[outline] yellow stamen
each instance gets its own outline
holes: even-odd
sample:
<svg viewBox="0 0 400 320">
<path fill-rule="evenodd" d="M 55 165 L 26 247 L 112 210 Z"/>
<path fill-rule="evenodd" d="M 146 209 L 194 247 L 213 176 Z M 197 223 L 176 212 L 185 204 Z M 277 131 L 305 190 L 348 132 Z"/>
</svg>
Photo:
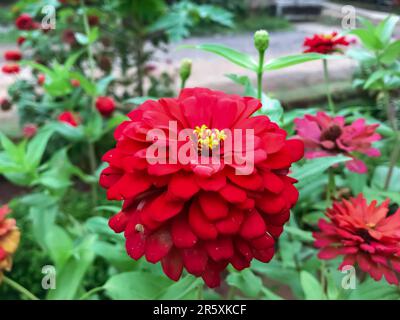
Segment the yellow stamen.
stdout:
<svg viewBox="0 0 400 320">
<path fill-rule="evenodd" d="M 214 147 L 219 145 L 221 141 L 225 140 L 227 136 L 224 132 L 224 130 L 214 129 L 210 129 L 205 125 L 204 124 L 200 127 L 198 126 L 197 125 L 193 131 L 197 138 L 198 145 L 200 149 L 204 146 L 208 147 L 210 149 L 214 148 Z"/>
</svg>

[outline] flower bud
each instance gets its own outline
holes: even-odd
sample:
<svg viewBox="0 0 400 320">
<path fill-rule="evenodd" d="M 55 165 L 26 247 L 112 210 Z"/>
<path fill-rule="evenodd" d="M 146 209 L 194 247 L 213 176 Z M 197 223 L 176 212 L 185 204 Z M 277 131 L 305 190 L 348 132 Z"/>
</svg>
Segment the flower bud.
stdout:
<svg viewBox="0 0 400 320">
<path fill-rule="evenodd" d="M 269 46 L 269 33 L 265 30 L 258 30 L 260 31 L 256 31 L 254 35 L 254 44 L 256 49 L 260 52 L 265 52 L 265 51 Z"/>
<path fill-rule="evenodd" d="M 189 59 L 183 59 L 181 63 L 180 70 L 180 76 L 182 81 L 185 82 L 189 77 L 191 73 L 192 61 Z"/>
</svg>

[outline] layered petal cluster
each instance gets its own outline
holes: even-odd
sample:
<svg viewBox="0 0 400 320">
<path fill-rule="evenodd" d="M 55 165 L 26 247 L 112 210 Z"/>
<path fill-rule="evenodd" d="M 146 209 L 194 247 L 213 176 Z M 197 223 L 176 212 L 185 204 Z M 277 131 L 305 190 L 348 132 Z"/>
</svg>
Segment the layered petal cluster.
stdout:
<svg viewBox="0 0 400 320">
<path fill-rule="evenodd" d="M 372 157 L 376 157 L 380 156 L 380 151 L 371 145 L 382 138 L 376 131 L 378 124 L 367 125 L 364 119 L 360 118 L 350 124 L 346 125 L 344 117 L 340 116 L 332 117 L 323 112 L 318 112 L 316 116 L 306 114 L 304 118 L 298 118 L 294 120 L 295 125 L 298 136 L 305 142 L 305 157 L 309 159 L 314 158 L 332 156 L 339 154 L 343 154 L 352 158 L 352 160 L 346 162 L 346 167 L 353 172 L 362 173 L 367 172 L 367 166 L 363 161 L 357 158 L 357 154 L 363 154 Z"/>
<path fill-rule="evenodd" d="M 287 176 L 292 163 L 303 157 L 303 143 L 299 140 L 287 140 L 286 132 L 273 123 L 265 116 L 250 116 L 262 106 L 259 100 L 201 88 L 183 89 L 178 98 L 166 98 L 155 101 L 148 101 L 128 114 L 129 120 L 122 123 L 115 131 L 116 147 L 105 154 L 103 160 L 110 165 L 101 174 L 100 183 L 107 191 L 108 200 L 124 200 L 122 211 L 111 218 L 108 225 L 116 232 L 124 232 L 127 252 L 135 261 L 143 256 L 151 263 L 161 262 L 165 274 L 173 280 L 178 280 L 184 268 L 190 273 L 203 278 L 208 287 L 217 287 L 220 283 L 220 274 L 230 262 L 237 270 L 247 268 L 253 258 L 267 263 L 274 256 L 274 243 L 281 233 L 285 222 L 289 219 L 290 209 L 298 200 L 298 192 L 293 184 L 297 181 Z M 254 143 L 244 144 L 241 151 L 228 146 L 227 131 L 237 129 L 239 135 L 235 137 L 238 141 L 244 140 L 245 128 L 254 131 Z M 243 168 L 239 160 L 227 161 L 224 155 L 235 154 L 241 157 L 246 150 L 254 155 L 252 170 L 245 175 L 238 174 L 236 170 Z M 166 163 L 155 163 L 149 159 L 149 151 L 155 145 L 165 148 Z M 185 163 L 175 158 L 174 145 L 180 150 L 188 148 L 187 152 L 194 151 L 195 159 Z M 176 140 L 176 133 L 186 129 L 193 133 L 193 137 L 184 141 Z M 207 152 L 213 149 L 220 146 L 217 161 L 207 161 Z M 165 139 L 148 134 L 154 130 L 165 133 Z"/>
<path fill-rule="evenodd" d="M 348 39 L 344 36 L 340 36 L 337 32 L 333 32 L 329 34 L 316 34 L 311 37 L 305 38 L 303 46 L 306 47 L 304 53 L 311 53 L 330 54 L 336 52 L 341 52 L 343 47 L 349 46 L 353 41 Z"/>
<path fill-rule="evenodd" d="M 7 218 L 6 217 L 11 211 L 7 205 L 5 205 L 0 207 L 0 283 L 4 271 L 10 271 L 12 266 L 12 257 L 18 247 L 20 238 L 20 233 L 16 225 L 15 219 Z"/>
<path fill-rule="evenodd" d="M 388 283 L 399 285 L 400 259 L 400 209 L 393 214 L 389 214 L 389 200 L 387 200 L 380 205 L 374 200 L 369 205 L 364 197 L 361 193 L 357 198 L 353 198 L 334 203 L 332 208 L 327 210 L 326 215 L 330 220 L 321 219 L 318 224 L 320 231 L 314 233 L 315 245 L 317 248 L 321 248 L 318 257 L 322 259 L 332 259 L 340 255 L 344 255 L 344 259 L 339 269 L 347 265 L 353 265 L 357 264 L 362 271 L 369 273 L 374 280 L 379 281 L 384 276 Z"/>
</svg>

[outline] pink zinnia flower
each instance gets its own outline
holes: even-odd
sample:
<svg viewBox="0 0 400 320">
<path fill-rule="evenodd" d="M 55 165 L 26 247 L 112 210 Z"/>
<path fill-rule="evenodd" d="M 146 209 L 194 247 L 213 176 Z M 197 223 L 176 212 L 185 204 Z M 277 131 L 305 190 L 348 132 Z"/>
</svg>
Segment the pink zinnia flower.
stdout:
<svg viewBox="0 0 400 320">
<path fill-rule="evenodd" d="M 387 200 L 378 207 L 376 199 L 369 204 L 361 193 L 357 198 L 353 198 L 334 203 L 332 208 L 327 209 L 326 215 L 330 221 L 321 218 L 318 224 L 320 231 L 313 234 L 315 240 L 315 246 L 321 249 L 317 256 L 321 259 L 333 259 L 343 254 L 344 259 L 339 269 L 347 265 L 352 265 L 357 264 L 362 271 L 369 273 L 374 280 L 379 281 L 384 276 L 388 283 L 399 285 L 399 278 L 396 273 L 400 273 L 400 209 L 393 214 L 389 214 L 389 200 Z"/>
<path fill-rule="evenodd" d="M 367 173 L 367 167 L 365 163 L 356 157 L 356 153 L 364 154 L 370 157 L 376 157 L 380 156 L 380 151 L 372 147 L 372 143 L 381 139 L 381 136 L 375 131 L 379 124 L 366 125 L 365 120 L 361 118 L 348 125 L 345 124 L 345 118 L 341 116 L 331 117 L 323 112 L 318 112 L 316 116 L 306 114 L 304 118 L 298 118 L 294 120 L 298 136 L 303 139 L 305 146 L 305 158 L 309 159 L 321 157 L 333 156 L 338 154 L 342 154 L 351 157 L 353 160 L 346 162 L 346 167 L 353 172 L 362 173 Z"/>
</svg>

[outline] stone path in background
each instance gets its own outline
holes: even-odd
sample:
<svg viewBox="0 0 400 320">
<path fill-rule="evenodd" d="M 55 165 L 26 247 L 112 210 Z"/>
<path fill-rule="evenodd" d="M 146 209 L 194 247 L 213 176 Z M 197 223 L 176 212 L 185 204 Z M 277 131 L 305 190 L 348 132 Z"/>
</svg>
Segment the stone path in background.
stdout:
<svg viewBox="0 0 400 320">
<path fill-rule="evenodd" d="M 187 44 L 217 43 L 229 46 L 256 56 L 253 44 L 253 33 L 247 33 L 238 35 L 218 35 L 207 37 L 193 37 L 185 40 L 181 43 L 172 45 L 168 54 L 160 52 L 156 54 L 156 64 L 159 71 L 166 70 L 176 73 L 180 60 L 184 58 L 190 58 L 193 62 L 192 75 L 188 82 L 188 86 L 203 86 L 221 90 L 232 93 L 242 93 L 241 88 L 223 75 L 230 73 L 237 73 L 241 75 L 248 75 L 255 82 L 255 75 L 213 54 L 199 51 L 186 49 L 178 50 L 179 45 Z M 323 84 L 322 61 L 314 61 L 285 69 L 273 71 L 267 74 L 264 83 L 264 89 L 275 94 L 279 98 L 286 100 L 295 98 L 301 93 L 308 95 Z M 341 31 L 337 28 L 316 23 L 296 23 L 293 30 L 273 32 L 271 34 L 270 46 L 266 59 L 272 59 L 280 56 L 301 53 L 303 39 L 315 33 L 330 32 L 334 30 Z M 345 86 L 349 85 L 355 64 L 352 60 L 345 59 L 335 60 L 329 63 L 330 73 L 333 80 Z M 15 127 L 17 122 L 15 111 L 5 113 L 0 111 L 0 127 Z M 13 82 L 12 77 L 0 73 L 0 97 L 6 95 L 6 87 Z M 0 50 L 0 65 L 4 64 L 3 57 L 4 51 L 15 48 L 11 45 L 1 45 Z"/>
</svg>

